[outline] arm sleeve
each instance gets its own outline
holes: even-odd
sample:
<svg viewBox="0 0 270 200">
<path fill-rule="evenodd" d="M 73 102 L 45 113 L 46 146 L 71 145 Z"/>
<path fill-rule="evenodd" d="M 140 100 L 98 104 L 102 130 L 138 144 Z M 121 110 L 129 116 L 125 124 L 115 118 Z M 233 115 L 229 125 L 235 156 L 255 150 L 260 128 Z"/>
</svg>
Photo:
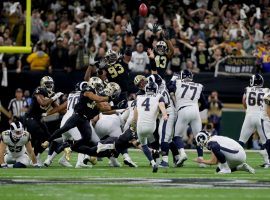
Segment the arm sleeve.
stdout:
<svg viewBox="0 0 270 200">
<path fill-rule="evenodd" d="M 157 69 L 155 59 L 152 59 L 151 57 L 150 62 L 151 70 L 156 71 Z"/>
<path fill-rule="evenodd" d="M 175 93 L 176 89 L 176 81 L 171 81 L 167 84 L 167 88 L 169 92 L 170 93 Z"/>
</svg>

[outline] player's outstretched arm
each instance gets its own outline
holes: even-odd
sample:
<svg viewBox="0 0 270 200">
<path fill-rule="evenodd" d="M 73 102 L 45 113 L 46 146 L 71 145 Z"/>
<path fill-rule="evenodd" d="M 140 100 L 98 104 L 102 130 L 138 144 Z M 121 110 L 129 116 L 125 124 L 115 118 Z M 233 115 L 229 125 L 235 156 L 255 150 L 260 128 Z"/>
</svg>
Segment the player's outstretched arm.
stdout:
<svg viewBox="0 0 270 200">
<path fill-rule="evenodd" d="M 63 102 L 65 103 L 58 105 L 60 106 L 55 107 L 51 110 L 46 113 L 47 116 L 52 115 L 56 113 L 58 113 L 66 110 L 67 108 L 67 101 Z"/>
<path fill-rule="evenodd" d="M 47 106 L 51 104 L 54 100 L 51 98 L 47 99 L 46 100 L 44 96 L 40 94 L 37 94 L 35 95 L 38 102 L 41 106 Z"/>
<path fill-rule="evenodd" d="M 32 161 L 33 165 L 37 164 L 37 160 L 35 155 L 30 141 L 25 145 L 26 149 L 26 150 L 29 156 Z"/>
<path fill-rule="evenodd" d="M 4 156 L 6 149 L 6 143 L 5 145 L 3 141 L 1 141 L 0 144 L 0 165 L 1 165 L 5 163 L 4 160 Z"/>
<path fill-rule="evenodd" d="M 166 110 L 165 103 L 163 102 L 159 102 L 159 108 L 162 114 L 163 119 L 166 121 L 168 118 L 167 111 Z"/>
<path fill-rule="evenodd" d="M 108 96 L 102 97 L 104 96 L 99 96 L 95 94 L 92 92 L 86 91 L 85 93 L 84 91 L 84 96 L 88 97 L 90 99 L 99 103 L 100 102 L 108 102 L 109 101 L 109 97 Z"/>
<path fill-rule="evenodd" d="M 211 153 L 211 158 L 208 160 L 204 160 L 204 159 L 199 157 L 194 159 L 195 162 L 199 163 L 203 163 L 209 165 L 214 165 L 218 164 L 218 161 L 216 157 L 212 151 Z"/>
</svg>

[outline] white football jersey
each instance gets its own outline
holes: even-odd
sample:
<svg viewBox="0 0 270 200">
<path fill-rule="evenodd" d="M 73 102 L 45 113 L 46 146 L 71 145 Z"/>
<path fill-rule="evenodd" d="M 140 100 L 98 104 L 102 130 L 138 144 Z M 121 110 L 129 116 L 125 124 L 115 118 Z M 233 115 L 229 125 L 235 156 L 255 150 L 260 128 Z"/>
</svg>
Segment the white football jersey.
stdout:
<svg viewBox="0 0 270 200">
<path fill-rule="evenodd" d="M 77 104 L 80 97 L 80 91 L 75 91 L 77 92 L 72 92 L 68 95 L 67 102 L 67 112 L 71 112 L 72 113 L 74 112 L 74 108 L 76 104 Z"/>
<path fill-rule="evenodd" d="M 268 115 L 267 114 L 267 107 L 268 105 L 263 101 L 262 105 L 262 107 L 261 118 L 265 120 L 270 121 L 270 119 Z M 268 97 L 269 99 L 270 93 L 270 92 L 269 92 L 265 94 L 263 98 L 263 99 L 264 101 L 264 99 Z"/>
<path fill-rule="evenodd" d="M 3 143 L 7 145 L 7 150 L 8 148 L 9 153 L 11 153 L 12 157 L 18 157 L 22 155 L 26 152 L 25 146 L 30 140 L 30 133 L 26 131 L 24 131 L 22 137 L 18 140 L 17 141 L 12 138 L 11 131 L 9 130 L 2 132 L 1 136 Z"/>
<path fill-rule="evenodd" d="M 158 91 L 164 98 L 165 104 L 167 109 L 166 109 L 168 114 L 174 114 L 175 112 L 175 107 L 172 99 L 171 98 L 171 97 L 166 87 L 161 87 L 161 89 L 160 87 Z"/>
<path fill-rule="evenodd" d="M 242 151 L 242 150 L 244 151 L 243 147 L 237 142 L 234 140 L 228 137 L 221 136 L 215 135 L 209 138 L 208 143 L 212 141 L 216 142 L 220 145 L 221 149 L 222 152 L 222 149 L 228 150 L 235 151 L 235 152 L 238 151 Z"/>
<path fill-rule="evenodd" d="M 133 51 L 135 52 L 132 52 L 131 61 L 129 63 L 129 69 L 134 72 L 144 72 L 146 65 L 149 64 L 149 59 L 146 52 L 138 53 L 137 51 Z"/>
<path fill-rule="evenodd" d="M 261 108 L 263 103 L 263 98 L 265 94 L 269 92 L 269 88 L 251 87 L 246 87 L 245 95 L 246 99 L 246 107 L 247 105 L 246 113 L 257 113 L 261 112 Z"/>
<path fill-rule="evenodd" d="M 150 94 L 141 95 L 137 96 L 136 106 L 138 111 L 138 117 L 137 124 L 141 123 L 142 124 L 151 124 L 155 123 L 156 120 L 159 113 L 159 104 L 161 101 L 164 102 L 164 99 L 161 94 L 157 93 L 159 94 L 149 95 Z"/>
<path fill-rule="evenodd" d="M 185 82 L 180 80 L 176 80 L 176 89 L 175 93 L 176 99 L 176 105 L 177 111 L 180 107 L 190 105 L 197 105 L 198 107 L 198 101 L 201 95 L 201 93 L 203 89 L 203 85 L 199 84 L 200 83 L 189 82 Z"/>
<path fill-rule="evenodd" d="M 124 128 L 124 130 L 128 129 L 130 125 L 134 118 L 134 109 L 136 104 L 136 100 L 132 100 L 134 101 L 129 101 L 128 103 L 128 107 L 127 111 L 124 112 L 121 117 L 122 117 L 122 120 L 125 116 L 124 115 L 128 114 Z"/>
</svg>

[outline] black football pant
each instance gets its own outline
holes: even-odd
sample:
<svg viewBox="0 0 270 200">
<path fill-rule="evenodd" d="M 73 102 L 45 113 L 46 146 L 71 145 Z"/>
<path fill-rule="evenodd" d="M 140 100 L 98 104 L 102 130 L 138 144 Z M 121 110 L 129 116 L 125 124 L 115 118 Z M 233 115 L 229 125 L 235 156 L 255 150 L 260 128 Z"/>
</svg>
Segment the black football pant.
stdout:
<svg viewBox="0 0 270 200">
<path fill-rule="evenodd" d="M 31 135 L 31 142 L 34 149 L 34 152 L 36 156 L 38 153 L 42 153 L 45 149 L 40 145 L 45 141 L 47 141 L 50 136 L 50 134 L 47 127 L 45 123 L 43 123 L 39 120 L 33 119 L 35 118 L 26 117 L 25 120 L 25 126 L 27 130 Z"/>
<path fill-rule="evenodd" d="M 52 140 L 59 137 L 64 133 L 75 127 L 77 127 L 81 135 L 81 139 L 76 141 L 71 145 L 71 149 L 76 152 L 86 154 L 88 155 L 93 152 L 90 150 L 89 143 L 91 139 L 92 131 L 91 127 L 90 126 L 89 120 L 85 117 L 76 113 L 75 113 L 67 120 L 63 127 L 55 131 L 50 139 L 51 140 Z"/>
</svg>

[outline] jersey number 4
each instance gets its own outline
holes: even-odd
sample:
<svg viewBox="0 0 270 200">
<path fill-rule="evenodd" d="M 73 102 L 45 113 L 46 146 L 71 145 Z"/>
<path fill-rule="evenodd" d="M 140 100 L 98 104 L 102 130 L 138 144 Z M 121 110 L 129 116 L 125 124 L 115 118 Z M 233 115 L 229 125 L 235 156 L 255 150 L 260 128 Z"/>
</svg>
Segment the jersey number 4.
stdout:
<svg viewBox="0 0 270 200">
<path fill-rule="evenodd" d="M 185 88 L 183 90 L 182 96 L 181 94 L 181 98 L 184 98 L 188 90 L 189 88 L 189 90 L 193 91 L 193 93 L 191 97 L 191 99 L 192 101 L 195 97 L 197 91 L 197 87 L 187 85 L 183 84 L 182 83 L 181 88 Z"/>
<path fill-rule="evenodd" d="M 146 98 L 142 103 L 142 104 L 140 105 L 145 107 L 145 111 L 150 111 L 150 98 Z"/>
<path fill-rule="evenodd" d="M 248 105 L 251 106 L 255 106 L 257 104 L 259 106 L 261 106 L 262 105 L 264 93 L 260 93 L 250 92 L 248 96 Z"/>
</svg>

